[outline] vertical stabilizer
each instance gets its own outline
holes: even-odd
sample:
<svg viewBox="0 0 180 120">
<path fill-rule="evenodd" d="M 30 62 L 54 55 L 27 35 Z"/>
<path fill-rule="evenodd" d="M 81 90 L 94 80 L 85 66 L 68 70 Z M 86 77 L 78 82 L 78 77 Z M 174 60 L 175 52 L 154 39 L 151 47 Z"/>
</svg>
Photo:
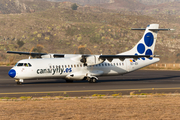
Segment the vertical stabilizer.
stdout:
<svg viewBox="0 0 180 120">
<path fill-rule="evenodd" d="M 157 33 L 160 29 L 159 28 L 159 24 L 152 24 L 148 25 L 146 29 L 133 29 L 136 30 L 145 30 L 144 34 L 141 40 L 130 50 L 126 52 L 119 54 L 122 55 L 153 55 L 154 53 L 155 45 L 157 37 Z"/>
</svg>

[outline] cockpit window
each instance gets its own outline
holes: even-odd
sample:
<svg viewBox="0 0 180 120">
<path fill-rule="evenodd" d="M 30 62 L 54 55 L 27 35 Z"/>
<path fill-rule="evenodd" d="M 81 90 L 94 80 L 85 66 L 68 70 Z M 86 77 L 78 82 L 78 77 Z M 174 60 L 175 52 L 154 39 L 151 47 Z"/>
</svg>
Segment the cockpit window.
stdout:
<svg viewBox="0 0 180 120">
<path fill-rule="evenodd" d="M 14 65 L 17 66 L 19 64 L 17 63 Z"/>
<path fill-rule="evenodd" d="M 28 64 L 26 63 L 23 64 L 25 65 L 23 66 L 28 67 Z"/>
<path fill-rule="evenodd" d="M 20 66 L 30 67 L 33 66 L 29 63 L 17 63 L 15 66 L 21 67 Z"/>
<path fill-rule="evenodd" d="M 32 66 L 29 62 L 28 64 L 30 68 Z"/>
<path fill-rule="evenodd" d="M 23 63 L 18 63 L 17 66 L 23 66 Z"/>
</svg>

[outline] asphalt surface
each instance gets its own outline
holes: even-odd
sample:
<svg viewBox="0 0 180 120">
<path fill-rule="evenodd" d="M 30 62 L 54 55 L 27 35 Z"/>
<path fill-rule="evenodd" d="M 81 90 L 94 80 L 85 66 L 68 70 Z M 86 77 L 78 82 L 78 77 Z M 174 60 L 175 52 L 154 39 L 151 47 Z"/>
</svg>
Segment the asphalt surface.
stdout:
<svg viewBox="0 0 180 120">
<path fill-rule="evenodd" d="M 180 71 L 176 71 L 154 70 L 140 70 L 129 73 L 123 76 L 109 76 L 99 77 L 99 79 L 97 83 L 90 83 L 87 81 L 76 81 L 73 83 L 66 83 L 65 80 L 61 79 L 55 79 L 33 80 L 25 80 L 23 84 L 21 85 L 17 85 L 14 80 L 14 79 L 9 77 L 8 75 L 8 71 L 9 71 L 11 67 L 0 67 L 0 97 L 10 97 L 31 96 L 35 97 L 44 96 L 87 96 L 95 94 L 103 94 L 110 95 L 119 93 L 122 94 L 130 94 L 130 92 L 141 93 L 180 93 Z"/>
</svg>

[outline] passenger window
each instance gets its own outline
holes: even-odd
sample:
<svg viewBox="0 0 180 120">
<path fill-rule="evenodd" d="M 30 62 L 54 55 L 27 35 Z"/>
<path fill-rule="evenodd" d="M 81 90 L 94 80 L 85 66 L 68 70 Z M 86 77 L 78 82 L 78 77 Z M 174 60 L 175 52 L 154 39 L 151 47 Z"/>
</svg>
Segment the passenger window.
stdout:
<svg viewBox="0 0 180 120">
<path fill-rule="evenodd" d="M 62 67 L 63 68 L 64 68 L 63 64 Z"/>
<path fill-rule="evenodd" d="M 124 63 L 121 64 L 124 65 Z"/>
<path fill-rule="evenodd" d="M 66 68 L 67 68 L 66 64 L 65 67 Z"/>
<path fill-rule="evenodd" d="M 121 66 L 121 63 L 118 64 Z"/>
<path fill-rule="evenodd" d="M 115 67 L 115 62 L 114 65 Z"/>
<path fill-rule="evenodd" d="M 76 67 L 76 65 L 73 66 Z"/>
<path fill-rule="evenodd" d="M 115 64 L 118 66 L 118 63 Z"/>
<path fill-rule="evenodd" d="M 73 65 L 70 66 L 73 68 Z"/>
<path fill-rule="evenodd" d="M 79 67 L 79 65 L 76 66 Z"/>
</svg>

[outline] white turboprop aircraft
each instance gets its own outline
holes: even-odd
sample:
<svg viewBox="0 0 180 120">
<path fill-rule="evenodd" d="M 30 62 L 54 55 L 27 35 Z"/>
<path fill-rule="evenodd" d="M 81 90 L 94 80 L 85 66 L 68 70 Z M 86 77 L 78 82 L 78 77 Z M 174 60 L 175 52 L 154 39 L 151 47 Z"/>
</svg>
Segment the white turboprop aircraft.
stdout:
<svg viewBox="0 0 180 120">
<path fill-rule="evenodd" d="M 158 31 L 167 31 L 173 29 L 159 29 L 159 24 L 149 24 L 146 29 L 142 28 L 132 29 L 133 30 L 146 30 L 142 38 L 135 46 L 135 47 L 128 51 L 120 54 L 114 55 L 100 55 L 68 54 L 55 54 L 37 53 L 21 52 L 7 51 L 7 53 L 20 54 L 30 55 L 34 57 L 40 57 L 42 58 L 30 59 L 25 59 L 21 60 L 8 72 L 9 76 L 16 79 L 17 84 L 21 84 L 25 80 L 34 79 L 57 78 L 62 78 L 66 80 L 66 82 L 72 82 L 75 80 L 87 80 L 91 83 L 95 83 L 98 79 L 98 76 L 121 75 L 131 72 L 146 66 L 157 62 L 161 59 L 157 58 L 157 56 L 153 55 Z"/>
</svg>

